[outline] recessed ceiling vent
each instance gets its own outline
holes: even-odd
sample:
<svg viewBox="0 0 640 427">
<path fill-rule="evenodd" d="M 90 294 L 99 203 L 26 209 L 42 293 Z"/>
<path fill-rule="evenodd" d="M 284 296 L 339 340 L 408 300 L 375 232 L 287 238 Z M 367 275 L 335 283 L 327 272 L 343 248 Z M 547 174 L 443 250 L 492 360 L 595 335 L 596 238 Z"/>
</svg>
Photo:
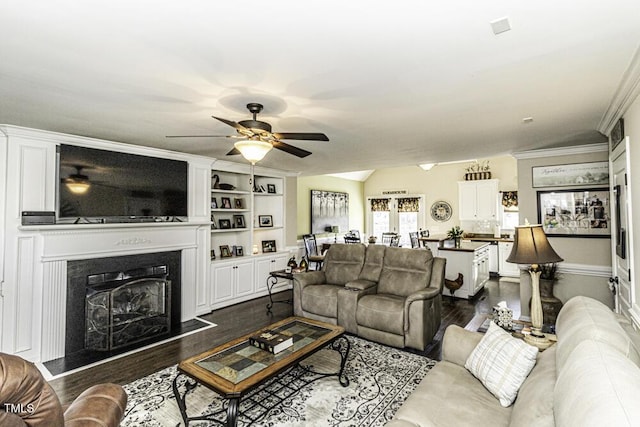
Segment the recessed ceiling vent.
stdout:
<svg viewBox="0 0 640 427">
<path fill-rule="evenodd" d="M 510 22 L 509 21 L 508 17 L 504 17 L 490 22 L 491 27 L 494 34 L 497 35 L 504 32 L 511 30 Z"/>
</svg>

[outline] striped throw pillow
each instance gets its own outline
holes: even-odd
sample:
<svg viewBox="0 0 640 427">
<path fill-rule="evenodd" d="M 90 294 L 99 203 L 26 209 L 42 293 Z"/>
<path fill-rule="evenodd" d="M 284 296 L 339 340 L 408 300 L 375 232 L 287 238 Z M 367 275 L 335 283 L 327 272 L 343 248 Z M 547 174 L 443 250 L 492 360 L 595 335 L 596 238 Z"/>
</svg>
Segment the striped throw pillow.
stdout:
<svg viewBox="0 0 640 427">
<path fill-rule="evenodd" d="M 536 363 L 537 348 L 527 344 L 523 341 L 512 336 L 491 321 L 488 330 L 466 361 L 465 366 L 500 402 L 503 407 L 508 407 L 513 403 L 520 387 Z"/>
</svg>

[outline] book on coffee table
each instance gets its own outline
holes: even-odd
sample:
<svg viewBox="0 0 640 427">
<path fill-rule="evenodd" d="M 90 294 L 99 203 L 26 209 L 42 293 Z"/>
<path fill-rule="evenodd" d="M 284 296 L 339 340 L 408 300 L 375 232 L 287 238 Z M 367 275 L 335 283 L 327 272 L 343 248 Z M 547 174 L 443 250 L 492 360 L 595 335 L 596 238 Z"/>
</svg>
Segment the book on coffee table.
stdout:
<svg viewBox="0 0 640 427">
<path fill-rule="evenodd" d="M 250 344 L 263 350 L 276 354 L 285 349 L 293 345 L 293 337 L 285 335 L 269 330 L 265 330 L 259 334 L 250 337 L 249 340 Z"/>
</svg>

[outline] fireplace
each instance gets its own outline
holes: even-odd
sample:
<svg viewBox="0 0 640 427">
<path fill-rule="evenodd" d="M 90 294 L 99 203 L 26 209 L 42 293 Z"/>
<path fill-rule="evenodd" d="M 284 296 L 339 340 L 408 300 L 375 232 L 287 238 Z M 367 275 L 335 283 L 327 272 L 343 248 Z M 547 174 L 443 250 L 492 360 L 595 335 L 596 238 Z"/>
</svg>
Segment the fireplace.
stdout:
<svg viewBox="0 0 640 427">
<path fill-rule="evenodd" d="M 110 351 L 131 345 L 149 338 L 169 333 L 171 329 L 170 309 L 171 301 L 171 282 L 166 279 L 167 265 L 160 265 L 124 272 L 113 272 L 88 276 L 85 303 L 85 350 Z"/>
<path fill-rule="evenodd" d="M 151 339 L 168 335 L 174 327 L 179 329 L 181 321 L 181 251 L 166 252 L 69 261 L 67 271 L 67 289 L 65 349 L 65 356 L 81 352 L 111 352 L 123 349 L 130 349 L 145 345 Z"/>
</svg>

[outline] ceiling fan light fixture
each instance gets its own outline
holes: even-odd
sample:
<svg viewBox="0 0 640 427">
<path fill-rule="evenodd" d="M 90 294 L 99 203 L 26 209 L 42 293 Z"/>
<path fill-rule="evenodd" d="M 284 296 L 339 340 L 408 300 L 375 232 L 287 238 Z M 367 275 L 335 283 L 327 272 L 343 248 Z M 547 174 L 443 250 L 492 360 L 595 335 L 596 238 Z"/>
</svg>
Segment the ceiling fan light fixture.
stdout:
<svg viewBox="0 0 640 427">
<path fill-rule="evenodd" d="M 253 164 L 263 159 L 268 152 L 273 148 L 272 144 L 258 139 L 251 139 L 234 142 L 234 147 L 241 153 L 244 158 Z"/>
<path fill-rule="evenodd" d="M 90 185 L 88 182 L 78 181 L 70 179 L 68 179 L 65 183 L 66 187 L 73 193 L 79 195 L 86 194 L 90 187 Z"/>
</svg>

